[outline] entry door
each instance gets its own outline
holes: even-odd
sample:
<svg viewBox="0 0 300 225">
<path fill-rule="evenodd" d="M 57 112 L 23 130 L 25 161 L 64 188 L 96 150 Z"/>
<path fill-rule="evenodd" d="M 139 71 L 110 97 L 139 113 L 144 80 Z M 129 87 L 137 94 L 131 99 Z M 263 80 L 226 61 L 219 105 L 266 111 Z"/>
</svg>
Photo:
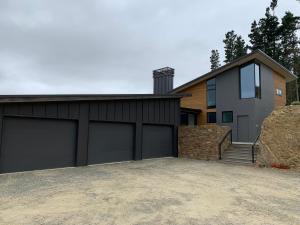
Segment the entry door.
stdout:
<svg viewBox="0 0 300 225">
<path fill-rule="evenodd" d="M 237 132 L 238 142 L 249 142 L 249 116 L 245 115 L 247 116 L 238 116 L 237 119 Z"/>
</svg>

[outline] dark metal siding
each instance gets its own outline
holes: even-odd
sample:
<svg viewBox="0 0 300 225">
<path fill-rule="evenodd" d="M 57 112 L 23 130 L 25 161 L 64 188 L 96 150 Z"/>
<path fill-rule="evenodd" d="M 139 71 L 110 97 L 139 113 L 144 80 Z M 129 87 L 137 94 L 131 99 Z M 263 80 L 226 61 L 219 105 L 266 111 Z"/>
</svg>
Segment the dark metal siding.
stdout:
<svg viewBox="0 0 300 225">
<path fill-rule="evenodd" d="M 180 98 L 155 98 L 153 99 L 139 99 L 110 100 L 80 101 L 76 102 L 72 101 L 54 102 L 2 103 L 0 105 L 0 129 L 2 126 L 3 118 L 10 116 L 21 118 L 38 118 L 43 119 L 66 120 L 75 121 L 78 125 L 76 136 L 76 166 L 83 166 L 88 164 L 88 151 L 89 129 L 91 121 L 96 122 L 107 122 L 130 123 L 135 128 L 134 143 L 134 159 L 138 160 L 142 159 L 142 149 L 143 145 L 142 138 L 142 128 L 144 124 L 161 125 L 167 125 L 173 128 L 173 143 L 177 142 L 177 127 L 179 123 L 180 111 Z M 173 144 L 173 150 L 175 156 L 177 153 L 177 144 Z M 2 128 L 0 131 L 0 138 L 5 132 Z M 0 140 L 0 158 L 2 149 Z M 0 170 L 0 173 L 4 171 Z"/>
</svg>

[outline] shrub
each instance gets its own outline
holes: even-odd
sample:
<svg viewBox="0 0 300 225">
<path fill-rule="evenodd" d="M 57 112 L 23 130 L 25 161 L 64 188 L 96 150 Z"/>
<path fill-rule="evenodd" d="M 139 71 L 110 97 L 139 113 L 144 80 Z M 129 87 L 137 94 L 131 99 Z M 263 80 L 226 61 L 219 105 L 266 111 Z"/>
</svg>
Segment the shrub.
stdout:
<svg viewBox="0 0 300 225">
<path fill-rule="evenodd" d="M 292 105 L 300 105 L 300 101 L 295 101 L 290 104 Z"/>
</svg>

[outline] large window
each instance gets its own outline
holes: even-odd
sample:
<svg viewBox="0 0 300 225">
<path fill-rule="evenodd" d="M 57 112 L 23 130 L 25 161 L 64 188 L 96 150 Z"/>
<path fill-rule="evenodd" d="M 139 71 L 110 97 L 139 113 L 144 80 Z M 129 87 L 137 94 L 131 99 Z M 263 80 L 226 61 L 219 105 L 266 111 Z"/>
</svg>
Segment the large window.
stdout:
<svg viewBox="0 0 300 225">
<path fill-rule="evenodd" d="M 207 115 L 207 123 L 216 123 L 216 112 L 208 112 Z"/>
<path fill-rule="evenodd" d="M 216 106 L 216 79 L 214 78 L 207 81 L 207 107 L 210 108 L 215 108 Z"/>
<path fill-rule="evenodd" d="M 253 63 L 248 65 L 241 68 L 240 71 L 240 97 L 243 98 L 260 98 L 261 96 L 261 89 L 260 70 L 260 66 L 257 64 Z"/>
<path fill-rule="evenodd" d="M 223 111 L 222 114 L 222 123 L 232 123 L 233 121 L 233 112 L 231 111 Z"/>
</svg>

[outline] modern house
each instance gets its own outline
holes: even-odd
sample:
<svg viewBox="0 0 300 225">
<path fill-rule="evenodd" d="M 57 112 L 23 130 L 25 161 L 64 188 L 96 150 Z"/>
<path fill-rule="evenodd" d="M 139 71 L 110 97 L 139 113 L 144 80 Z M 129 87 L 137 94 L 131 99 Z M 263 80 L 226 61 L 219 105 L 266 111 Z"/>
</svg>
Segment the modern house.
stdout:
<svg viewBox="0 0 300 225">
<path fill-rule="evenodd" d="M 263 119 L 275 108 L 286 104 L 286 82 L 296 79 L 295 75 L 260 51 L 256 51 L 178 87 L 173 90 L 174 69 L 167 67 L 153 71 L 154 85 L 154 94 L 108 95 L 42 95 L 0 96 L 0 173 L 53 168 L 91 165 L 95 164 L 174 156 L 178 156 L 178 127 L 180 123 L 186 125 L 217 124 L 231 126 L 234 141 L 243 142 L 252 142 L 258 134 Z"/>
<path fill-rule="evenodd" d="M 295 80 L 297 77 L 288 70 L 261 51 L 259 50 L 251 53 L 219 68 L 182 85 L 172 90 L 170 88 L 171 80 L 174 73 L 171 69 L 167 70 L 170 75 L 166 75 L 165 81 L 161 81 L 159 86 L 154 89 L 157 93 L 188 93 L 193 96 L 181 99 L 181 124 L 186 125 L 193 125 L 216 124 L 230 126 L 232 129 L 233 141 L 238 142 L 253 142 L 260 132 L 260 128 L 264 118 L 268 116 L 272 110 L 286 104 L 286 83 Z"/>
</svg>

